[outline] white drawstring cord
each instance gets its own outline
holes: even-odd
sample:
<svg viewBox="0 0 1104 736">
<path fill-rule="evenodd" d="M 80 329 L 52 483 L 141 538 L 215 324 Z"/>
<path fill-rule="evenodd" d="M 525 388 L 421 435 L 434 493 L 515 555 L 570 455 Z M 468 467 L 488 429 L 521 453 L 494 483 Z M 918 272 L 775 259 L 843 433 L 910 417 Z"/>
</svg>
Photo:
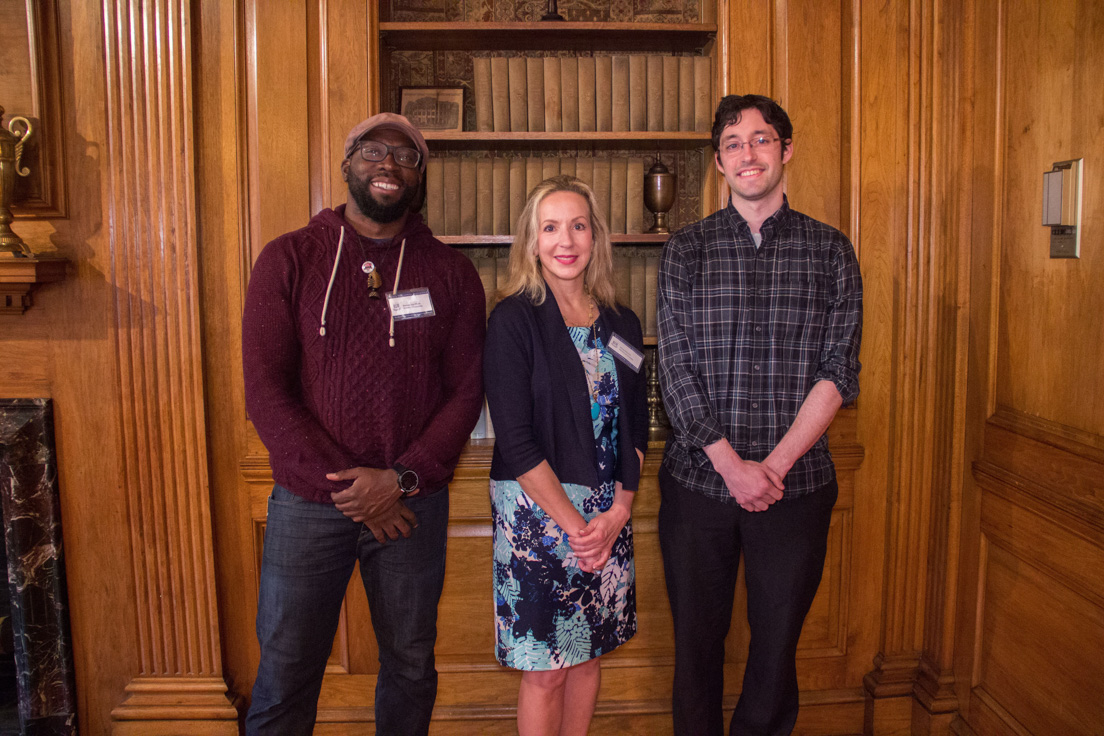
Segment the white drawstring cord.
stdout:
<svg viewBox="0 0 1104 736">
<path fill-rule="evenodd" d="M 393 296 L 398 292 L 403 261 L 405 246 L 405 237 L 401 243 L 399 260 L 397 265 L 395 281 L 392 293 Z M 389 342 L 389 347 L 395 347 L 394 332 L 394 327 L 395 321 L 393 311 L 390 319 Z"/>
<path fill-rule="evenodd" d="M 341 226 L 339 241 L 333 267 L 326 292 L 321 316 L 319 334 L 321 336 L 325 336 L 326 332 L 325 326 L 327 309 L 335 279 L 342 251 L 344 235 L 344 227 Z"/>
</svg>

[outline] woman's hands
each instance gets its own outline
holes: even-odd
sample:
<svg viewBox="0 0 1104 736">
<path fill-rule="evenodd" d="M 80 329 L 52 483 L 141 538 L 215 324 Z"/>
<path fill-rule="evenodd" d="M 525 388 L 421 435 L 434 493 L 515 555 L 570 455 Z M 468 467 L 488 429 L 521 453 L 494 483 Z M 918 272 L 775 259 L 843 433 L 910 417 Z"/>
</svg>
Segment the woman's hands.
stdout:
<svg viewBox="0 0 1104 736">
<path fill-rule="evenodd" d="M 580 570 L 591 572 L 602 569 L 608 560 L 614 543 L 630 517 L 629 509 L 614 502 L 610 509 L 595 516 L 579 534 L 569 536 L 568 540 L 572 550 L 578 558 Z"/>
</svg>

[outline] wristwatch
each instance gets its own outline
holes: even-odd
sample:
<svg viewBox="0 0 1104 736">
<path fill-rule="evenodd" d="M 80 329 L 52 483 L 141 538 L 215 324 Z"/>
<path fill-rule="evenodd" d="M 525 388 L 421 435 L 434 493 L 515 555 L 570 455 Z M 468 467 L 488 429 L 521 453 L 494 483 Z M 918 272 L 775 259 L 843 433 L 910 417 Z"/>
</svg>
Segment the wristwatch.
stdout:
<svg viewBox="0 0 1104 736">
<path fill-rule="evenodd" d="M 391 468 L 396 472 L 399 489 L 403 496 L 410 496 L 418 490 L 420 483 L 420 478 L 416 472 L 396 462 Z"/>
</svg>

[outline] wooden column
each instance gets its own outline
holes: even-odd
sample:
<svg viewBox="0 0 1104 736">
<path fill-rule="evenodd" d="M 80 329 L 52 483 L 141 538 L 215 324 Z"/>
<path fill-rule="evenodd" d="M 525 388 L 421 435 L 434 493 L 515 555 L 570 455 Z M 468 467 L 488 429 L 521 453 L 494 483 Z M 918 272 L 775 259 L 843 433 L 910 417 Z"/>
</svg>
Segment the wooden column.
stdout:
<svg viewBox="0 0 1104 736">
<path fill-rule="evenodd" d="M 121 401 L 117 420 L 122 432 L 120 476 L 125 487 L 138 628 L 135 632 L 140 670 L 127 686 L 127 697 L 112 713 L 114 734 L 237 734 L 237 710 L 227 697 L 222 671 L 215 592 L 198 298 L 189 7 L 187 0 L 103 0 L 107 137 L 107 166 L 105 226 L 110 232 L 111 282 L 115 290 L 115 345 Z"/>
<path fill-rule="evenodd" d="M 964 12 L 957 4 L 910 2 L 897 5 L 899 22 L 907 22 L 907 83 L 907 104 L 899 110 L 907 122 L 902 161 L 907 168 L 907 237 L 894 247 L 899 289 L 896 299 L 893 437 L 890 466 L 883 622 L 880 650 L 864 682 L 867 698 L 866 733 L 924 733 L 945 729 L 958 706 L 951 672 L 958 548 L 965 393 L 955 391 L 965 380 L 967 325 L 967 295 L 968 233 L 962 233 L 965 181 L 959 150 L 969 142 L 969 132 L 963 129 L 959 112 L 965 92 L 960 81 Z"/>
</svg>

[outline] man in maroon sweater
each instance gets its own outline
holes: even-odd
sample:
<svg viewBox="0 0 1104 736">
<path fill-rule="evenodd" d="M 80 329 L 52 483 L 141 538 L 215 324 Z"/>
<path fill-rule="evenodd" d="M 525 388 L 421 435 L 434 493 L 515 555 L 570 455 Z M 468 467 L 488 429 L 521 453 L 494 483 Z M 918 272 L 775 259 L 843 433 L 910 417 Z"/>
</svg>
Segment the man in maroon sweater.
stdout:
<svg viewBox="0 0 1104 736">
<path fill-rule="evenodd" d="M 427 734 L 437 686 L 433 654 L 437 608 L 444 578 L 449 479 L 482 406 L 481 360 L 485 326 L 484 291 L 470 260 L 436 240 L 414 208 L 422 201 L 428 147 L 419 131 L 404 117 L 384 112 L 359 123 L 346 138 L 342 171 L 349 190 L 348 204 L 319 212 L 306 227 L 268 243 L 253 267 L 243 317 L 243 355 L 247 409 L 269 454 L 275 485 L 269 501 L 257 618 L 261 660 L 246 726 L 247 734 L 311 734 L 322 678 L 337 626 L 340 606 L 355 563 L 359 562 L 380 654 L 375 701 L 377 734 Z"/>
</svg>

